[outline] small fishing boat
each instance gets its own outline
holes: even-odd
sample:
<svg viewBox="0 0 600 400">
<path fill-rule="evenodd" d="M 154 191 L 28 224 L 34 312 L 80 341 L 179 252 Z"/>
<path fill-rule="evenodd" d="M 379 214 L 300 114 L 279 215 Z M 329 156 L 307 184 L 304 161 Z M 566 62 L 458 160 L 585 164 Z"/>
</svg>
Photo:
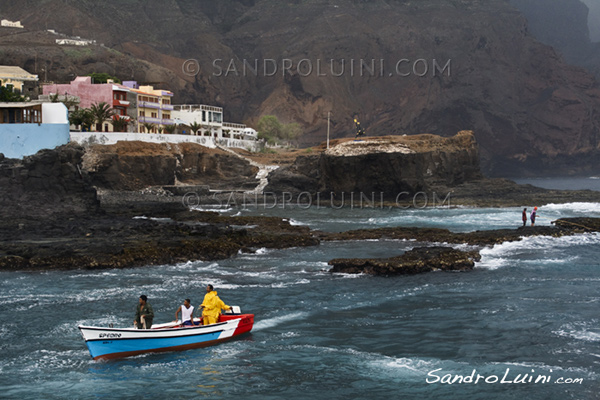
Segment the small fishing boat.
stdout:
<svg viewBox="0 0 600 400">
<path fill-rule="evenodd" d="M 219 322 L 212 325 L 182 326 L 180 321 L 155 325 L 150 329 L 122 328 L 84 326 L 80 325 L 79 328 L 91 355 L 94 360 L 122 358 L 146 353 L 157 352 L 179 351 L 210 346 L 242 335 L 251 331 L 254 321 L 254 314 L 241 314 L 238 306 L 233 308 L 235 312 L 223 313 L 219 318 Z M 200 322 L 200 318 L 195 318 L 195 322 Z"/>
</svg>

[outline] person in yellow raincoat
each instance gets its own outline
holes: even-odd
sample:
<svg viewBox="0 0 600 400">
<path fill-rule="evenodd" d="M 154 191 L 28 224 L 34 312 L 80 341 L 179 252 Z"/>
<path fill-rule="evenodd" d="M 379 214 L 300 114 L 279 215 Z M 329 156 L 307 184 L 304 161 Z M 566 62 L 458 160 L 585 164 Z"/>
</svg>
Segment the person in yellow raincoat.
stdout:
<svg viewBox="0 0 600 400">
<path fill-rule="evenodd" d="M 207 292 L 202 303 L 200 307 L 203 309 L 203 324 L 206 325 L 217 323 L 222 309 L 228 310 L 232 308 L 225 304 L 218 296 L 212 285 L 209 284 L 206 288 Z"/>
</svg>

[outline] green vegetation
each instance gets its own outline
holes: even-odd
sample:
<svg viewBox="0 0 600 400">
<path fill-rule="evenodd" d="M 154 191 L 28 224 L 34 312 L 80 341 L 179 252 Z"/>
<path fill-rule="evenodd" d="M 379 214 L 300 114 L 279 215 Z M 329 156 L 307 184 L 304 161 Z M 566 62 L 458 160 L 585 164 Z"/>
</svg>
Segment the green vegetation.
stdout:
<svg viewBox="0 0 600 400">
<path fill-rule="evenodd" d="M 64 52 L 67 57 L 75 59 L 81 58 L 88 57 L 92 56 L 94 54 L 91 48 L 81 46 L 81 48 L 71 48 L 67 47 L 63 49 Z"/>
<path fill-rule="evenodd" d="M 187 125 L 190 127 L 192 134 L 193 135 L 197 135 L 197 133 L 202 127 L 203 126 L 195 121 L 192 123 Z"/>
<path fill-rule="evenodd" d="M 155 127 L 155 124 L 146 122 L 141 125 L 146 129 L 147 134 L 148 133 L 151 133 Z"/>
<path fill-rule="evenodd" d="M 0 102 L 23 102 L 28 100 L 21 95 L 20 91 L 12 88 L 12 86 L 6 86 L 0 85 Z"/>
<path fill-rule="evenodd" d="M 88 76 L 92 77 L 92 82 L 95 84 L 100 84 L 107 83 L 107 81 L 112 79 L 115 83 L 121 83 L 121 80 L 116 77 L 112 76 L 107 73 L 93 73 L 88 75 Z"/>
<path fill-rule="evenodd" d="M 261 117 L 257 125 L 258 135 L 258 139 L 264 139 L 269 145 L 278 144 L 284 142 L 289 143 L 297 138 L 301 132 L 300 124 L 294 123 L 284 124 L 280 122 L 276 116 L 270 115 L 266 115 Z"/>
<path fill-rule="evenodd" d="M 92 110 L 85 108 L 80 109 L 69 113 L 69 124 L 77 126 L 81 126 L 83 131 L 91 131 L 91 128 L 94 123 L 94 116 L 91 111 Z"/>
<path fill-rule="evenodd" d="M 96 125 L 96 131 L 102 131 L 102 124 L 106 121 L 112 119 L 113 115 L 115 114 L 113 109 L 105 102 L 101 102 L 99 103 L 95 103 L 89 108 L 94 118 L 94 122 Z"/>
<path fill-rule="evenodd" d="M 122 116 L 118 115 L 113 115 L 112 120 L 113 130 L 116 132 L 126 132 L 130 121 L 128 118 L 123 118 Z"/>
<path fill-rule="evenodd" d="M 174 124 L 170 125 L 166 125 L 164 128 L 164 132 L 168 134 L 173 134 L 177 128 L 178 127 Z"/>
</svg>

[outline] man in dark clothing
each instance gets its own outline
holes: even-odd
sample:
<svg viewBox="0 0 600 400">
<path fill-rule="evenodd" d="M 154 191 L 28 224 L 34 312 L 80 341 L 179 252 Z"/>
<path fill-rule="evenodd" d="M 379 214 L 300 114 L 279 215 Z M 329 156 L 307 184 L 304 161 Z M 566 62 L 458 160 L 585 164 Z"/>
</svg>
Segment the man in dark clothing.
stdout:
<svg viewBox="0 0 600 400">
<path fill-rule="evenodd" d="M 522 217 L 523 227 L 525 227 L 527 223 L 528 218 L 527 217 L 527 208 L 524 208 L 522 213 Z"/>
<path fill-rule="evenodd" d="M 136 316 L 134 321 L 134 325 L 139 329 L 150 329 L 152 325 L 154 314 L 152 307 L 147 301 L 147 297 L 145 295 L 141 295 L 139 299 L 139 303 L 136 309 Z"/>
</svg>

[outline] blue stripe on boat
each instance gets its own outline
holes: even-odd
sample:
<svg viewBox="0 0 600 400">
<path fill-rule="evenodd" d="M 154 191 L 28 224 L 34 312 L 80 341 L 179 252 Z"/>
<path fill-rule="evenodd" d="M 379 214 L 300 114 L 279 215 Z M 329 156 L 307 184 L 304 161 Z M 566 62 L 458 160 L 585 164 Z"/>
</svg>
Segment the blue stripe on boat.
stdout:
<svg viewBox="0 0 600 400">
<path fill-rule="evenodd" d="M 203 333 L 195 335 L 165 338 L 140 338 L 112 340 L 95 340 L 86 342 L 92 358 L 115 353 L 144 351 L 194 344 L 217 340 L 223 331 L 209 333 Z"/>
</svg>

